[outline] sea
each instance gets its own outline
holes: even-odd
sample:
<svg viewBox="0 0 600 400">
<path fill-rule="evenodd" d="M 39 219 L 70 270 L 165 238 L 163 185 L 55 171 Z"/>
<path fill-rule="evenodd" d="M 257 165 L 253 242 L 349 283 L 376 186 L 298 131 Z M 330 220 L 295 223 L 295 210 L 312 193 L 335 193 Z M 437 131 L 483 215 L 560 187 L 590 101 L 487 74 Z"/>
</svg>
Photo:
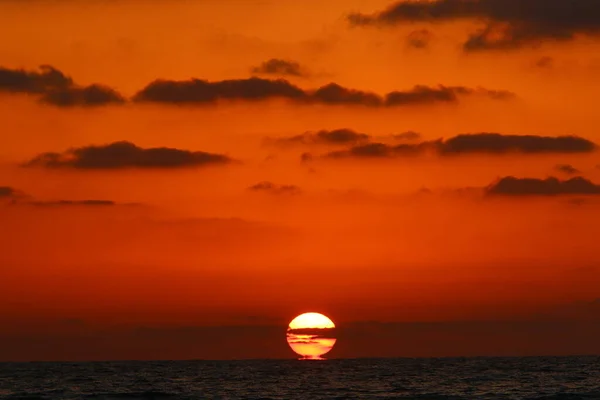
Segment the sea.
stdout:
<svg viewBox="0 0 600 400">
<path fill-rule="evenodd" d="M 61 363 L 0 363 L 0 399 L 22 400 L 55 399 L 92 399 L 96 400 L 137 399 L 399 399 L 520 399 L 551 400 L 600 399 L 600 357 L 529 357 L 523 358 L 357 359 L 302 360 L 194 361 L 172 361 Z"/>
</svg>

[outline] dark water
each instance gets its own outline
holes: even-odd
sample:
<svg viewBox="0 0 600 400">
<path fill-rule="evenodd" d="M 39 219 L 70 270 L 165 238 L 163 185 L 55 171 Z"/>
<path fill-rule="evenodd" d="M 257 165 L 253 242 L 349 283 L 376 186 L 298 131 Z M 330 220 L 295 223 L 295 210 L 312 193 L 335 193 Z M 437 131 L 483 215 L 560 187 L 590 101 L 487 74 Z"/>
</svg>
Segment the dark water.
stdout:
<svg viewBox="0 0 600 400">
<path fill-rule="evenodd" d="M 116 362 L 82 363 L 28 363 L 0 364 L 0 399 L 433 399 L 600 399 L 600 357 L 572 357 L 568 358 L 481 358 L 459 359 L 373 359 L 306 361 L 289 360 L 233 361 Z"/>
</svg>

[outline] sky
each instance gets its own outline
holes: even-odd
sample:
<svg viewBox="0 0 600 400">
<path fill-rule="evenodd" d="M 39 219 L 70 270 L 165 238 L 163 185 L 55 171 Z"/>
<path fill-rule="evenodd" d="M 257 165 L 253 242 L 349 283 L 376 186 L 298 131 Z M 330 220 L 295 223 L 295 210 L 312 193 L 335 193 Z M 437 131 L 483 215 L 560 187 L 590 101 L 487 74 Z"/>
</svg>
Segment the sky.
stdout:
<svg viewBox="0 0 600 400">
<path fill-rule="evenodd" d="M 289 322 L 301 312 L 322 312 L 335 322 L 338 339 L 329 357 L 357 357 L 600 354 L 600 254 L 596 248 L 600 230 L 600 116 L 596 105 L 600 82 L 600 5 L 596 0 L 439 0 L 421 1 L 353 0 L 0 0 L 0 154 L 0 361 L 139 359 L 227 359 L 295 357 L 284 336 Z"/>
</svg>

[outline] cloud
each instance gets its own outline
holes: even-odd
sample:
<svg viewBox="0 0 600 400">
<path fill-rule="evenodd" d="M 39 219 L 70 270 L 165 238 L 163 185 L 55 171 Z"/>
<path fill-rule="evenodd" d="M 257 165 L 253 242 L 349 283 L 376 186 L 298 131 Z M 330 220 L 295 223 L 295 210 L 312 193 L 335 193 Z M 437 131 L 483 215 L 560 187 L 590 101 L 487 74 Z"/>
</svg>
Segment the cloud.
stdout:
<svg viewBox="0 0 600 400">
<path fill-rule="evenodd" d="M 535 65 L 536 67 L 541 68 L 546 68 L 544 69 L 552 68 L 554 65 L 555 61 L 552 57 L 548 56 L 543 56 L 536 60 Z"/>
<path fill-rule="evenodd" d="M 319 338 L 331 337 L 335 337 L 335 333 L 337 332 L 336 328 L 299 328 L 295 329 L 287 328 L 286 334 L 290 336 L 301 335 L 308 335 L 310 339 Z"/>
<path fill-rule="evenodd" d="M 576 136 L 561 136 L 555 137 L 531 135 L 507 135 L 496 133 L 477 133 L 475 134 L 465 134 L 459 135 L 442 142 L 440 152 L 444 154 L 473 153 L 508 153 L 512 152 L 527 153 L 583 153 L 595 151 L 597 146 L 592 142 L 586 139 Z"/>
<path fill-rule="evenodd" d="M 508 154 L 512 153 L 531 154 L 555 154 L 586 153 L 595 151 L 597 147 L 592 141 L 576 136 L 560 136 L 556 137 L 529 135 L 507 135 L 496 133 L 476 133 L 474 134 L 462 134 L 444 140 L 426 141 L 415 143 L 405 143 L 397 145 L 393 145 L 382 143 L 371 143 L 356 145 L 345 150 L 331 152 L 326 155 L 327 158 L 361 157 L 366 158 L 382 158 L 422 154 L 429 152 L 442 156 L 451 156 L 467 154 Z"/>
<path fill-rule="evenodd" d="M 155 148 L 141 148 L 132 143 L 124 141 L 98 146 L 94 145 L 70 149 L 62 153 L 44 153 L 37 156 L 24 165 L 29 166 L 39 166 L 49 168 L 101 169 L 138 168 L 177 168 L 224 164 L 234 161 L 225 155 L 163 147 Z"/>
<path fill-rule="evenodd" d="M 14 196 L 17 192 L 14 188 L 6 186 L 0 186 L 0 198 L 6 197 L 10 197 Z"/>
<path fill-rule="evenodd" d="M 126 102 L 125 98 L 113 89 L 100 85 L 96 84 L 81 88 L 75 87 L 65 88 L 45 93 L 41 98 L 41 102 L 61 107 L 84 106 L 99 106 L 111 104 L 122 104 Z"/>
<path fill-rule="evenodd" d="M 487 195 L 510 196 L 547 196 L 570 195 L 600 195 L 600 186 L 582 177 L 576 177 L 568 180 L 562 181 L 554 177 L 550 177 L 546 179 L 528 178 L 518 178 L 510 176 L 500 179 L 486 188 Z"/>
<path fill-rule="evenodd" d="M 433 87 L 418 85 L 408 91 L 397 91 L 391 92 L 386 95 L 385 104 L 391 106 L 432 103 L 454 103 L 458 102 L 460 96 L 464 96 L 478 94 L 497 100 L 507 100 L 515 97 L 514 93 L 506 91 L 498 91 L 481 88 L 475 89 L 459 86 L 449 87 L 441 85 L 437 87 Z"/>
<path fill-rule="evenodd" d="M 308 162 L 312 161 L 315 157 L 310 153 L 309 152 L 305 152 L 300 155 L 301 162 Z"/>
<path fill-rule="evenodd" d="M 103 207 L 116 206 L 117 204 L 116 202 L 109 200 L 105 200 L 88 199 L 84 200 L 67 200 L 45 201 L 34 201 L 27 204 L 36 206 L 49 207 L 72 206 L 82 206 Z"/>
<path fill-rule="evenodd" d="M 281 185 L 266 181 L 264 181 L 251 186 L 247 189 L 250 191 L 267 193 L 279 195 L 286 194 L 293 195 L 300 194 L 301 190 L 298 186 L 292 185 Z"/>
<path fill-rule="evenodd" d="M 282 146 L 291 145 L 344 145 L 361 143 L 369 140 L 370 136 L 366 134 L 357 132 L 346 128 L 340 128 L 342 129 L 326 130 L 322 130 L 315 132 L 309 132 L 299 135 L 281 138 L 267 138 L 265 143 Z"/>
<path fill-rule="evenodd" d="M 408 34 L 406 38 L 406 42 L 408 46 L 417 49 L 423 49 L 428 48 L 433 36 L 431 31 L 427 29 L 419 29 L 412 32 Z"/>
<path fill-rule="evenodd" d="M 483 28 L 471 33 L 464 43 L 464 49 L 468 51 L 521 48 L 527 45 L 536 45 L 546 41 L 570 41 L 580 34 L 597 35 L 600 31 L 600 2 L 593 0 L 445 0 L 420 1 L 408 0 L 398 2 L 375 14 L 363 14 L 359 13 L 348 15 L 348 21 L 355 26 L 366 26 L 370 25 L 389 26 L 404 24 L 408 22 L 441 22 L 465 20 L 481 21 L 485 24 Z"/>
<path fill-rule="evenodd" d="M 19 93 L 28 93 L 35 94 L 46 93 L 52 90 L 62 89 L 70 87 L 73 85 L 72 79 L 53 67 L 48 65 L 41 65 L 39 71 L 27 71 L 23 69 L 11 69 L 0 67 L 0 91 Z"/>
<path fill-rule="evenodd" d="M 506 100 L 515 97 L 513 93 L 505 91 L 489 90 L 484 88 L 448 87 L 441 85 L 434 87 L 419 85 L 404 91 L 394 91 L 382 96 L 371 92 L 343 87 L 335 83 L 331 83 L 314 90 L 304 90 L 283 79 L 272 80 L 253 77 L 251 78 L 210 82 L 205 80 L 193 79 L 185 81 L 157 80 L 151 83 L 135 95 L 133 100 L 137 102 L 148 102 L 178 104 L 207 104 L 225 100 L 254 101 L 273 99 L 283 99 L 303 104 L 348 105 L 357 105 L 375 107 L 428 104 L 441 102 L 450 103 L 458 102 L 458 96 L 480 95 L 496 100 Z"/>
<path fill-rule="evenodd" d="M 384 103 L 381 97 L 376 94 L 359 90 L 345 88 L 335 83 L 331 83 L 316 90 L 311 97 L 313 102 L 325 104 L 340 104 L 374 106 L 380 106 Z"/>
<path fill-rule="evenodd" d="M 294 61 L 274 58 L 264 62 L 259 66 L 251 68 L 251 72 L 258 74 L 273 75 L 287 76 L 300 77 L 306 77 L 308 74 L 300 64 Z"/>
<path fill-rule="evenodd" d="M 330 83 L 316 89 L 305 90 L 283 79 L 274 80 L 253 77 L 245 79 L 236 79 L 210 82 L 205 80 L 193 79 L 184 81 L 162 80 L 155 80 L 134 95 L 132 101 L 141 103 L 145 102 L 175 104 L 212 104 L 221 101 L 257 101 L 273 99 L 283 99 L 302 104 L 347 105 L 355 105 L 375 107 L 387 107 L 441 103 L 456 103 L 461 96 L 479 95 L 496 100 L 508 100 L 514 98 L 515 94 L 507 91 L 444 85 L 432 86 L 418 85 L 406 90 L 390 92 L 382 96 L 372 92 L 344 87 L 336 83 Z M 0 67 L 0 92 L 24 93 L 38 96 L 41 103 L 62 107 L 87 107 L 124 104 L 129 100 L 110 87 L 97 84 L 82 86 L 75 84 L 72 79 L 53 67 L 43 65 L 39 71 L 13 70 Z"/>
<path fill-rule="evenodd" d="M 568 175 L 574 175 L 582 173 L 576 168 L 569 164 L 560 164 L 555 166 L 555 169 L 560 172 L 564 173 Z"/>
<path fill-rule="evenodd" d="M 301 100 L 306 100 L 307 94 L 301 89 L 284 80 L 271 80 L 253 77 L 248 79 L 227 80 L 214 82 L 196 79 L 185 81 L 156 80 L 148 85 L 134 96 L 134 101 L 141 102 L 154 102 L 179 104 L 192 103 L 209 103 L 221 100 L 261 100 L 272 98 L 283 98 Z"/>
<path fill-rule="evenodd" d="M 21 69 L 9 69 L 0 67 L 0 92 L 33 94 L 37 95 L 42 103 L 61 107 L 82 106 L 97 106 L 113 104 L 120 104 L 126 101 L 124 97 L 114 90 L 108 87 L 96 84 L 85 86 L 77 86 L 72 79 L 52 66 L 42 65 L 39 71 L 28 71 Z"/>
<path fill-rule="evenodd" d="M 12 200 L 11 205 L 26 205 L 44 207 L 80 206 L 103 207 L 122 205 L 126 205 L 109 200 L 94 199 L 74 200 L 32 200 L 33 197 L 22 192 L 14 188 L 6 186 L 0 186 L 0 199 L 5 198 L 9 198 Z M 139 204 L 131 203 L 127 205 L 137 205 Z"/>
<path fill-rule="evenodd" d="M 386 144 L 380 143 L 370 143 L 362 145 L 354 146 L 347 150 L 341 151 L 336 151 L 328 153 L 325 157 L 332 158 L 343 158 L 347 157 L 370 158 L 385 158 L 393 156 L 395 152 L 395 146 L 390 146 Z"/>
<path fill-rule="evenodd" d="M 421 139 L 421 134 L 417 132 L 413 131 L 408 131 L 400 133 L 391 135 L 395 140 L 404 141 L 412 141 Z"/>
<path fill-rule="evenodd" d="M 409 368 L 436 367 L 440 363 L 434 357 L 459 357 L 445 362 L 459 367 L 464 364 L 463 357 L 494 356 L 506 357 L 583 354 L 591 356 L 578 358 L 578 365 L 591 371 L 597 368 L 597 355 L 600 351 L 600 344 L 597 339 L 600 334 L 597 306 L 586 306 L 584 312 L 566 311 L 556 312 L 550 317 L 533 319 L 507 320 L 422 322 L 381 322 L 373 321 L 344 323 L 335 334 L 339 341 L 330 354 L 332 358 L 389 357 L 426 357 L 426 359 L 405 360 Z M 32 324 L 18 329 L 9 330 L 17 325 L 13 318 L 2 318 L 0 334 L 0 353 L 3 361 L 49 361 L 64 360 L 68 361 L 152 359 L 166 358 L 174 360 L 205 359 L 288 359 L 294 356 L 282 336 L 282 325 L 275 324 L 255 325 L 188 326 L 142 325 L 104 327 L 92 323 L 70 326 L 61 321 L 54 322 L 61 328 L 50 335 L 38 327 L 39 319 L 31 320 Z M 559 370 L 565 360 L 549 358 L 548 363 Z M 506 360 L 493 360 L 489 363 L 497 363 L 499 369 L 506 366 Z M 144 398 L 143 392 L 128 396 Z"/>
</svg>

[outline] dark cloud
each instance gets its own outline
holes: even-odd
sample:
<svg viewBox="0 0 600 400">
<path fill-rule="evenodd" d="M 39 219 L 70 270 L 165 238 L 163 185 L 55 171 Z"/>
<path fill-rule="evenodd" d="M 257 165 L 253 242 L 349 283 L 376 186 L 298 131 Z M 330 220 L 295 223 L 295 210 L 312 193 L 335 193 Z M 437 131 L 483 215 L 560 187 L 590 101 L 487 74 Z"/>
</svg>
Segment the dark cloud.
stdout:
<svg viewBox="0 0 600 400">
<path fill-rule="evenodd" d="M 408 131 L 400 133 L 391 135 L 395 140 L 406 141 L 412 141 L 421 139 L 421 134 L 417 132 L 413 131 Z"/>
<path fill-rule="evenodd" d="M 274 75 L 287 76 L 300 77 L 304 77 L 308 75 L 304 69 L 300 64 L 294 61 L 289 60 L 279 59 L 273 58 L 262 63 L 260 66 L 254 67 L 251 70 L 252 72 L 257 74 Z"/>
<path fill-rule="evenodd" d="M 27 163 L 26 166 L 40 166 L 50 168 L 102 169 L 135 168 L 175 168 L 201 166 L 216 164 L 226 164 L 234 161 L 225 155 L 163 147 L 155 148 L 141 148 L 129 142 L 123 141 L 99 146 L 88 146 L 70 149 L 63 153 L 42 153 Z"/>
<path fill-rule="evenodd" d="M 560 164 L 555 166 L 555 169 L 560 172 L 564 173 L 568 175 L 574 175 L 579 174 L 582 172 L 581 171 L 569 164 Z"/>
<path fill-rule="evenodd" d="M 71 78 L 65 75 L 60 71 L 48 65 L 41 65 L 39 71 L 27 71 L 23 69 L 11 69 L 0 67 L 0 91 L 20 93 L 42 94 L 54 90 L 67 88 L 72 86 L 73 82 Z"/>
<path fill-rule="evenodd" d="M 544 362 L 550 369 L 563 370 L 566 362 L 576 364 L 580 370 L 596 371 L 600 351 L 598 313 L 596 307 L 579 318 L 580 312 L 570 311 L 544 318 L 496 321 L 392 322 L 350 322 L 342 324 L 337 333 L 338 341 L 330 354 L 331 358 L 406 357 L 401 362 L 407 371 L 426 370 L 436 374 L 446 374 L 449 368 L 463 368 L 465 363 L 464 356 L 495 356 L 506 357 L 587 354 L 591 357 L 564 358 L 560 357 L 545 357 Z M 11 329 L 18 324 L 6 316 L 0 324 L 0 354 L 3 361 L 64 361 L 166 359 L 178 360 L 201 359 L 209 360 L 232 359 L 287 359 L 295 357 L 282 336 L 282 324 L 253 325 L 187 326 L 134 326 L 96 327 L 89 322 L 83 331 L 81 325 L 69 327 L 60 322 L 61 329 L 51 335 L 36 326 L 20 328 L 15 334 Z M 174 368 L 181 378 L 197 379 L 197 370 L 186 363 L 173 363 L 164 368 Z M 506 369 L 508 361 L 502 358 L 491 358 L 484 361 L 496 369 Z M 534 380 L 540 376 L 532 367 L 531 375 Z M 442 362 L 437 357 L 453 357 Z"/>
<path fill-rule="evenodd" d="M 507 100 L 516 96 L 511 92 L 458 86 L 450 87 L 439 85 L 435 87 L 419 85 L 407 90 L 390 92 L 383 96 L 367 91 L 347 88 L 335 83 L 331 83 L 314 90 L 304 90 L 283 79 L 273 80 L 254 77 L 246 79 L 236 79 L 211 82 L 198 79 L 191 79 L 186 81 L 156 80 L 150 83 L 133 97 L 132 101 L 177 104 L 208 104 L 226 100 L 255 101 L 274 99 L 284 99 L 302 104 L 355 105 L 378 107 L 386 107 L 440 103 L 457 103 L 460 96 L 480 95 L 496 100 Z M 86 106 L 86 107 L 126 103 L 127 99 L 112 88 L 97 84 L 82 86 L 75 84 L 72 79 L 53 67 L 42 66 L 40 72 L 0 68 L 0 92 L 25 93 L 38 96 L 42 103 L 63 107 Z M 271 69 L 275 65 L 282 69 L 282 60 L 274 60 L 280 63 L 270 63 Z"/>
<path fill-rule="evenodd" d="M 554 154 L 585 153 L 595 151 L 597 145 L 586 139 L 575 136 L 565 136 L 553 137 L 529 135 L 506 135 L 495 133 L 478 133 L 474 134 L 461 134 L 445 140 L 425 141 L 418 143 L 405 143 L 398 145 L 392 145 L 381 143 L 371 143 L 353 146 L 346 150 L 331 152 L 325 156 L 329 158 L 362 157 L 372 158 L 414 155 L 430 152 L 444 156 L 448 156 L 468 154 L 508 154 L 512 153 L 533 154 Z"/>
<path fill-rule="evenodd" d="M 528 178 L 518 178 L 509 176 L 500 179 L 496 182 L 486 188 L 486 193 L 490 195 L 513 196 L 547 196 L 570 195 L 600 195 L 600 186 L 582 177 L 576 177 L 568 180 L 562 181 L 554 177 L 550 177 L 546 179 Z"/>
<path fill-rule="evenodd" d="M 448 87 L 440 86 L 436 88 L 418 85 L 409 91 L 395 91 L 387 94 L 385 103 L 390 106 L 397 105 L 444 102 L 453 103 L 458 101 L 458 96 L 472 94 L 472 89 L 461 87 Z"/>
<path fill-rule="evenodd" d="M 72 79 L 60 71 L 48 65 L 42 65 L 39 71 L 28 71 L 21 69 L 9 69 L 0 67 L 0 91 L 12 93 L 23 93 L 37 95 L 42 103 L 63 107 L 78 106 L 98 106 L 112 104 L 120 104 L 126 101 L 124 97 L 111 88 L 96 84 L 88 86 L 77 86 Z"/>
<path fill-rule="evenodd" d="M 335 83 L 331 83 L 316 90 L 311 97 L 314 102 L 326 104 L 343 104 L 354 105 L 377 106 L 381 106 L 383 103 L 381 97 L 376 94 L 359 90 L 345 88 Z"/>
<path fill-rule="evenodd" d="M 96 84 L 81 88 L 77 87 L 64 88 L 46 93 L 41 97 L 41 102 L 61 107 L 84 106 L 99 106 L 111 104 L 121 104 L 126 102 L 126 99 L 117 92 L 111 88 Z"/>
<path fill-rule="evenodd" d="M 305 152 L 301 154 L 300 158 L 302 162 L 308 162 L 313 160 L 314 158 L 314 157 L 311 153 Z"/>
<path fill-rule="evenodd" d="M 395 91 L 387 94 L 385 102 L 386 106 L 392 106 L 416 104 L 447 103 L 454 103 L 458 102 L 460 96 L 465 96 L 478 94 L 496 100 L 507 100 L 516 97 L 514 93 L 507 91 L 490 90 L 482 88 L 474 89 L 460 86 L 452 87 L 448 87 L 441 85 L 437 87 L 432 87 L 417 85 L 412 90 L 406 91 Z"/>
<path fill-rule="evenodd" d="M 347 150 L 330 152 L 325 156 L 328 158 L 345 158 L 349 157 L 364 158 L 385 158 L 403 156 L 413 156 L 422 154 L 433 147 L 435 142 L 424 142 L 416 144 L 408 144 L 390 145 L 382 143 L 370 143 L 362 145 L 354 146 Z"/>
<path fill-rule="evenodd" d="M 90 199 L 88 200 L 67 200 L 45 201 L 36 201 L 27 203 L 36 206 L 49 207 L 72 206 L 82 206 L 103 207 L 116 206 L 117 204 L 116 202 L 108 200 L 102 200 Z"/>
<path fill-rule="evenodd" d="M 576 136 L 561 136 L 555 137 L 531 135 L 507 135 L 496 133 L 478 133 L 474 134 L 462 134 L 446 140 L 440 144 L 440 152 L 444 154 L 477 153 L 508 153 L 512 152 L 527 153 L 582 153 L 591 152 L 596 149 L 596 145 L 592 142 L 586 139 Z"/>
<path fill-rule="evenodd" d="M 293 185 L 281 185 L 266 181 L 264 181 L 248 187 L 248 191 L 261 192 L 279 195 L 284 194 L 296 195 L 301 193 L 301 189 L 297 186 Z"/>
<path fill-rule="evenodd" d="M 152 102 L 178 104 L 202 104 L 213 103 L 223 100 L 238 100 L 245 101 L 275 99 L 285 99 L 304 104 L 351 105 L 358 105 L 375 107 L 433 103 L 442 102 L 457 102 L 459 96 L 480 95 L 497 100 L 506 100 L 515 96 L 511 92 L 490 90 L 481 88 L 451 87 L 442 86 L 432 87 L 420 85 L 405 91 L 393 91 L 383 97 L 371 92 L 347 88 L 334 83 L 329 84 L 314 90 L 304 90 L 283 79 L 271 80 L 253 77 L 248 79 L 229 80 L 212 82 L 195 79 L 184 81 L 178 81 L 158 80 L 151 83 L 134 96 L 134 101 L 141 102 Z"/>
<path fill-rule="evenodd" d="M 272 98 L 285 98 L 306 101 L 307 95 L 304 91 L 285 80 L 271 80 L 253 77 L 248 79 L 228 80 L 213 82 L 203 80 L 193 79 L 186 81 L 179 81 L 157 80 L 151 83 L 134 96 L 134 101 L 143 102 L 155 102 L 180 104 L 193 103 L 209 103 L 221 100 L 262 100 Z"/>
<path fill-rule="evenodd" d="M 317 340 L 292 340 L 288 339 L 288 343 L 299 344 L 319 344 L 319 341 Z"/>
<path fill-rule="evenodd" d="M 535 62 L 535 66 L 539 68 L 552 68 L 554 65 L 554 61 L 553 57 L 545 56 L 540 58 Z"/>
<path fill-rule="evenodd" d="M 328 153 L 325 157 L 332 158 L 343 158 L 347 157 L 370 158 L 381 158 L 390 157 L 394 155 L 394 146 L 390 146 L 386 144 L 380 143 L 370 143 L 362 145 L 354 146 L 347 150 L 341 151 L 336 151 Z"/>
<path fill-rule="evenodd" d="M 11 197 L 15 195 L 17 193 L 15 189 L 11 187 L 5 186 L 0 186 L 0 198 L 5 197 Z"/>
<path fill-rule="evenodd" d="M 310 335 L 312 339 L 322 337 L 320 338 L 327 337 L 335 337 L 336 328 L 300 328 L 294 329 L 288 328 L 286 333 L 288 336 L 299 335 Z"/>
<path fill-rule="evenodd" d="M 431 31 L 427 29 L 419 29 L 412 32 L 408 34 L 406 38 L 406 42 L 408 46 L 417 49 L 423 49 L 428 48 L 433 36 Z"/>
<path fill-rule="evenodd" d="M 355 144 L 368 141 L 370 138 L 369 134 L 359 133 L 350 129 L 342 128 L 343 129 L 327 130 L 322 130 L 315 132 L 309 132 L 299 135 L 281 138 L 267 138 L 265 143 L 284 146 L 289 145 L 342 145 Z"/>
<path fill-rule="evenodd" d="M 120 205 L 122 204 L 107 200 L 90 199 L 80 200 L 53 200 L 49 201 L 39 200 L 32 200 L 32 196 L 26 194 L 14 188 L 5 186 L 0 186 L 0 198 L 8 198 L 12 199 L 12 205 L 26 205 L 44 207 L 78 206 L 82 206 L 103 207 Z"/>
<path fill-rule="evenodd" d="M 450 0 L 417 1 L 399 1 L 381 12 L 373 14 L 353 14 L 348 17 L 351 24 L 360 26 L 369 25 L 391 26 L 411 22 L 436 22 L 466 20 L 482 21 L 485 25 L 479 30 L 470 34 L 463 47 L 468 51 L 497 49 L 512 49 L 530 45 L 536 45 L 545 41 L 560 41 L 571 40 L 580 34 L 597 35 L 600 31 L 600 3 L 596 0 Z"/>
</svg>

